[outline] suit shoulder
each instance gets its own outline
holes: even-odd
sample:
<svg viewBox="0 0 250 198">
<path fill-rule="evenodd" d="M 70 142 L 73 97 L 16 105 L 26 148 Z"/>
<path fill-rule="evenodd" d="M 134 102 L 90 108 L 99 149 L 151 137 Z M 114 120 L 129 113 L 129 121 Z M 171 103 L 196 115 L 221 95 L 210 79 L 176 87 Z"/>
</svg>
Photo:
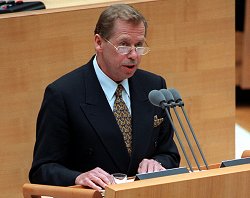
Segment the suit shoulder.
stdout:
<svg viewBox="0 0 250 198">
<path fill-rule="evenodd" d="M 69 88 L 71 89 L 75 87 L 73 86 L 79 86 L 80 83 L 82 85 L 84 79 L 88 72 L 92 70 L 90 69 L 93 68 L 93 63 L 92 65 L 93 60 L 93 56 L 92 58 L 89 62 L 84 65 L 81 66 L 65 74 L 59 78 L 57 79 L 48 86 L 53 86 L 60 89 L 60 88 L 65 89 L 65 88 Z"/>
<path fill-rule="evenodd" d="M 84 76 L 84 67 L 86 66 L 82 66 L 78 68 L 65 74 L 54 81 L 47 86 L 52 87 L 53 87 L 60 90 L 64 89 L 68 87 L 68 88 L 72 88 L 77 85 L 77 84 L 82 83 Z"/>
<path fill-rule="evenodd" d="M 135 77 L 139 79 L 144 81 L 145 82 L 156 84 L 160 83 L 161 84 L 166 84 L 165 79 L 161 76 L 157 74 L 147 71 L 140 69 L 138 69 L 135 74 Z"/>
</svg>

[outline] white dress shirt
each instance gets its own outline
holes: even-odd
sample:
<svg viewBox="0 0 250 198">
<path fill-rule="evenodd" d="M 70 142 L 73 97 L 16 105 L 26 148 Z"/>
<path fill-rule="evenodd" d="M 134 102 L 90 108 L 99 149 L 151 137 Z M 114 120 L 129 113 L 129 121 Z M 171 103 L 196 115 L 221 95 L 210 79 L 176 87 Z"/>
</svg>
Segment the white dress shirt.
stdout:
<svg viewBox="0 0 250 198">
<path fill-rule="evenodd" d="M 104 92 L 108 102 L 113 112 L 113 110 L 114 102 L 116 97 L 115 94 L 118 84 L 106 75 L 100 68 L 95 57 L 93 61 L 94 69 L 101 86 Z M 128 79 L 124 79 L 121 83 L 124 88 L 122 92 L 122 97 L 125 103 L 129 110 L 129 111 L 131 115 L 131 107 L 130 96 Z"/>
</svg>

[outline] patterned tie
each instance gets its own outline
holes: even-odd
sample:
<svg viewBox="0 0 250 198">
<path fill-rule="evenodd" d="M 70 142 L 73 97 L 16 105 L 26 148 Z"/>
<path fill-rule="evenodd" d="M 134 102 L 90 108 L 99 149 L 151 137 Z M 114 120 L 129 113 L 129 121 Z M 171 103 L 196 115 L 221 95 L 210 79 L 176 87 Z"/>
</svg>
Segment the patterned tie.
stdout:
<svg viewBox="0 0 250 198">
<path fill-rule="evenodd" d="M 123 135 L 126 146 L 129 154 L 131 154 L 132 148 L 132 133 L 131 120 L 131 116 L 127 107 L 125 103 L 122 98 L 122 94 L 123 86 L 120 84 L 119 84 L 115 93 L 116 97 L 114 104 L 113 111 L 114 114 L 117 122 L 121 131 Z"/>
</svg>

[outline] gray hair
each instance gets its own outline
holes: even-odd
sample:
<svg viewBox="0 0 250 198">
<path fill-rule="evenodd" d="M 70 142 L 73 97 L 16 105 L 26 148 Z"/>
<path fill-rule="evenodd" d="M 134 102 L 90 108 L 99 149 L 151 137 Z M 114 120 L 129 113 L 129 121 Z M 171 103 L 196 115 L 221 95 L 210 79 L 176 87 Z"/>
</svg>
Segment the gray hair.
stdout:
<svg viewBox="0 0 250 198">
<path fill-rule="evenodd" d="M 146 38 L 147 26 L 148 26 L 146 20 L 143 15 L 136 10 L 136 9 L 129 5 L 123 4 L 117 4 L 109 6 L 106 10 L 102 12 L 98 20 L 94 33 L 98 34 L 104 38 L 108 39 L 112 35 L 112 31 L 114 26 L 115 21 L 118 19 L 137 25 L 143 22 L 145 29 L 145 36 Z"/>
</svg>

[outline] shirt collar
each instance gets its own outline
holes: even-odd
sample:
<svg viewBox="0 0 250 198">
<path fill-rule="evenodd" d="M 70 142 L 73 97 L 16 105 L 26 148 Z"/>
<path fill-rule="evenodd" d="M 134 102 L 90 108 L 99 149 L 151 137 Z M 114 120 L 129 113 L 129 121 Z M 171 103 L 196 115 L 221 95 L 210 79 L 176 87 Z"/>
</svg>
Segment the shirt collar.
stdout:
<svg viewBox="0 0 250 198">
<path fill-rule="evenodd" d="M 108 100 L 111 100 L 114 95 L 117 88 L 118 84 L 106 75 L 100 68 L 98 64 L 95 55 L 95 58 L 93 60 L 94 69 L 96 73 L 98 79 L 105 94 Z M 123 86 L 126 93 L 130 98 L 130 96 L 128 80 L 127 78 L 120 83 Z"/>
</svg>

